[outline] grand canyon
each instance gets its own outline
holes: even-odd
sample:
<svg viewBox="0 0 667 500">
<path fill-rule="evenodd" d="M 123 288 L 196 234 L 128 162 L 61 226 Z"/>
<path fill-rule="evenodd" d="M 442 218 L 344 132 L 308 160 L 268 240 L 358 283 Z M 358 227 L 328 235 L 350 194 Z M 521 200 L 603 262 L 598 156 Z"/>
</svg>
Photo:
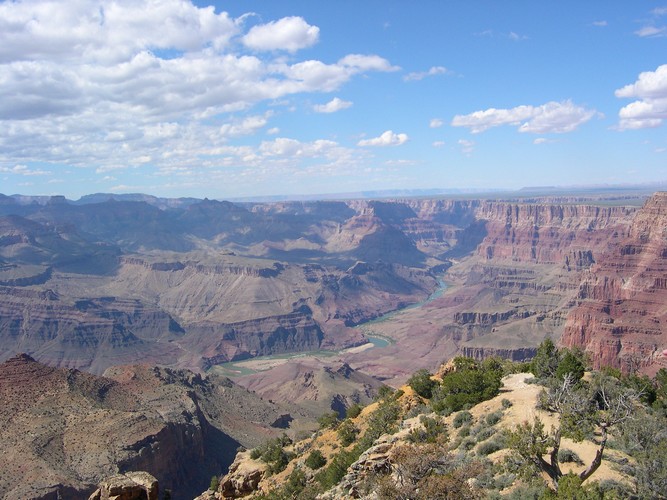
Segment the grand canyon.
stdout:
<svg viewBox="0 0 667 500">
<path fill-rule="evenodd" d="M 92 195 L 73 202 L 62 197 L 0 196 L 0 361 L 0 388 L 7 424 L 1 429 L 4 451 L 0 495 L 17 498 L 87 497 L 102 478 L 118 471 L 147 470 L 183 499 L 204 489 L 211 474 L 222 472 L 230 465 L 238 446 L 251 447 L 290 428 L 292 432 L 312 432 L 314 419 L 328 410 L 343 416 L 351 405 L 370 402 L 383 384 L 399 387 L 418 369 L 432 370 L 458 354 L 479 360 L 494 356 L 517 361 L 531 359 L 544 339 L 585 350 L 594 368 L 607 367 L 653 375 L 666 364 L 661 351 L 667 347 L 667 192 L 590 192 L 469 197 L 356 199 L 335 201 L 236 202 L 159 198 L 146 195 Z"/>
</svg>

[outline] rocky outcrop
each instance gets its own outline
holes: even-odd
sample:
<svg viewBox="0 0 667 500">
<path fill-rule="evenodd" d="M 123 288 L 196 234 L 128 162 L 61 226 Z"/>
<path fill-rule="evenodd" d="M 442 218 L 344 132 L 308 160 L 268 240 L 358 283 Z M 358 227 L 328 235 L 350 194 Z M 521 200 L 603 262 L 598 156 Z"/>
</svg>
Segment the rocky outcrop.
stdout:
<svg viewBox="0 0 667 500">
<path fill-rule="evenodd" d="M 638 369 L 651 372 L 662 366 L 661 351 L 667 344 L 667 312 L 664 306 L 667 301 L 667 193 L 655 193 L 635 215 L 626 237 L 619 240 L 598 258 L 581 283 L 576 300 L 577 305 L 569 315 L 562 339 L 563 345 L 583 347 L 589 353 L 596 368 L 607 365 L 630 371 Z"/>
<path fill-rule="evenodd" d="M 249 459 L 249 453 L 242 453 L 237 455 L 236 459 L 230 467 L 228 474 L 224 476 L 219 485 L 218 492 L 222 498 L 236 498 L 243 497 L 257 490 L 260 481 L 267 475 L 266 464 Z"/>
<path fill-rule="evenodd" d="M 153 476 L 146 472 L 137 471 L 116 475 L 106 479 L 100 483 L 99 487 L 87 500 L 158 500 L 159 491 L 158 482 Z"/>
<path fill-rule="evenodd" d="M 261 401 L 258 397 L 220 377 L 203 377 L 188 371 L 142 366 L 114 367 L 103 378 L 75 370 L 49 367 L 21 354 L 0 365 L 0 420 L 4 423 L 0 430 L 3 452 L 0 458 L 0 498 L 56 498 L 58 491 L 65 498 L 86 499 L 104 477 L 135 470 L 144 470 L 156 477 L 162 486 L 173 491 L 173 498 L 191 498 L 209 484 L 211 476 L 225 470 L 232 460 L 240 443 L 249 448 L 281 432 L 268 425 L 286 412 L 283 408 Z"/>
</svg>

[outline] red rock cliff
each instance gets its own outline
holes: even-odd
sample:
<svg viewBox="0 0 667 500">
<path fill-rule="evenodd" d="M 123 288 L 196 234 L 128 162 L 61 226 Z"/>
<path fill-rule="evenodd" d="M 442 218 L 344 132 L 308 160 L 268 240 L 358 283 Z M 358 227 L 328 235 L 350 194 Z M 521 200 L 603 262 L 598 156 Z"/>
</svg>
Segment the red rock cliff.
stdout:
<svg viewBox="0 0 667 500">
<path fill-rule="evenodd" d="M 650 373 L 667 364 L 661 357 L 661 352 L 667 345 L 667 192 L 660 192 L 652 196 L 636 214 L 625 238 L 621 238 L 597 259 L 597 263 L 592 267 L 579 287 L 578 304 L 569 314 L 561 342 L 567 346 L 579 346 L 589 352 L 596 367 L 608 365 L 630 371 L 637 369 Z"/>
</svg>

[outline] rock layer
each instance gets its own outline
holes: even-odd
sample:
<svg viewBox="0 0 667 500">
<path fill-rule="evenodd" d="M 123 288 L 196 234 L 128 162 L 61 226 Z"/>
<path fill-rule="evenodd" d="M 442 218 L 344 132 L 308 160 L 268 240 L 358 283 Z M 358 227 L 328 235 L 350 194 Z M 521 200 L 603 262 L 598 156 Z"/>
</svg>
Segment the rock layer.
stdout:
<svg viewBox="0 0 667 500">
<path fill-rule="evenodd" d="M 564 345 L 582 347 L 590 354 L 595 367 L 612 366 L 628 372 L 639 369 L 652 372 L 665 365 L 660 352 L 667 346 L 667 243 L 667 193 L 655 193 L 636 214 L 626 236 L 613 244 L 608 251 L 600 256 L 579 287 L 576 306 L 569 316 L 562 340 Z"/>
</svg>

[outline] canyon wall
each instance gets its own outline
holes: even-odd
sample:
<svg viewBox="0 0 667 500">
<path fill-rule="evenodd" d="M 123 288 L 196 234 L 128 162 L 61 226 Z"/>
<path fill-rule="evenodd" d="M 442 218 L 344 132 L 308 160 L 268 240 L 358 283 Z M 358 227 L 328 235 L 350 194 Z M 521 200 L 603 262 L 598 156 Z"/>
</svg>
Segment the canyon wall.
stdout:
<svg viewBox="0 0 667 500">
<path fill-rule="evenodd" d="M 603 366 L 612 366 L 630 372 L 641 369 L 650 373 L 666 365 L 660 354 L 667 344 L 667 192 L 653 195 L 636 214 L 628 231 L 624 236 L 610 243 L 610 248 L 596 259 L 596 263 L 586 274 L 578 290 L 575 306 L 569 315 L 562 339 L 563 345 L 583 347 L 590 355 L 596 368 Z"/>
<path fill-rule="evenodd" d="M 265 401 L 224 379 L 202 377 L 191 372 L 144 366 L 115 367 L 103 378 L 74 370 L 49 367 L 21 354 L 0 364 L 0 417 L 3 423 L 0 429 L 3 451 L 0 462 L 0 496 L 4 498 L 55 498 L 59 492 L 65 499 L 86 499 L 101 479 L 119 472 L 143 469 L 158 478 L 162 488 L 172 489 L 175 499 L 191 498 L 207 486 L 211 476 L 224 470 L 231 462 L 240 443 L 250 447 L 282 431 L 269 427 L 285 410 Z"/>
</svg>

